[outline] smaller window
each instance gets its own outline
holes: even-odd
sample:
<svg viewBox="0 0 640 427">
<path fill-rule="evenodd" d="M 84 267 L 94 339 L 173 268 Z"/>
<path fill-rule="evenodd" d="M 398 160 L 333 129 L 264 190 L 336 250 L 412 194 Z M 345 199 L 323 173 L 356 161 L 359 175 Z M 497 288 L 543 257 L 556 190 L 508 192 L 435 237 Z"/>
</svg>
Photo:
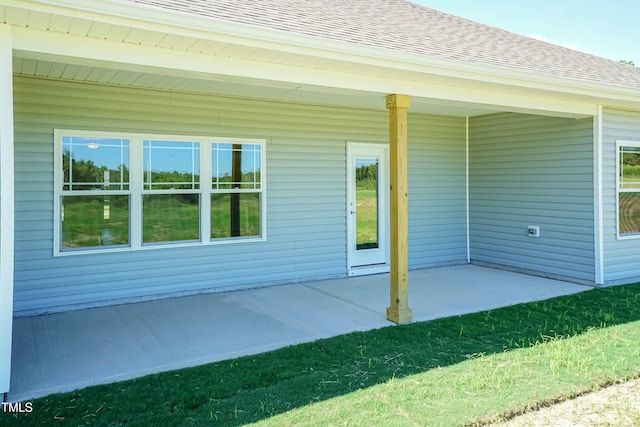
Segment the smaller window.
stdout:
<svg viewBox="0 0 640 427">
<path fill-rule="evenodd" d="M 620 235 L 640 235 L 640 142 L 636 143 L 618 142 L 618 156 L 619 160 L 618 169 L 618 229 Z"/>
<path fill-rule="evenodd" d="M 242 237 L 261 237 L 262 180 L 261 169 L 261 144 L 242 144 L 212 143 L 211 150 L 212 169 L 211 194 L 211 239 L 220 239 Z"/>
</svg>

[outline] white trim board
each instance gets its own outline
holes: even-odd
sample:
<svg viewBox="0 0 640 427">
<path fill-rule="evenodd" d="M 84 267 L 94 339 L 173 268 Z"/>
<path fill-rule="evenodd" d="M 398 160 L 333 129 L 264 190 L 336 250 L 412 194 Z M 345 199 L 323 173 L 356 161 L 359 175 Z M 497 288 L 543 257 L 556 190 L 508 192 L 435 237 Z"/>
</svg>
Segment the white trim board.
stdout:
<svg viewBox="0 0 640 427">
<path fill-rule="evenodd" d="M 9 26 L 0 26 L 0 393 L 8 393 L 10 386 L 12 339 L 14 269 L 14 137 L 12 57 L 12 32 Z"/>
<path fill-rule="evenodd" d="M 604 270 L 604 222 L 602 186 L 603 186 L 603 168 L 602 161 L 603 139 L 602 120 L 603 110 L 601 104 L 598 108 L 598 113 L 594 118 L 593 132 L 594 136 L 594 248 L 595 270 L 594 279 L 596 284 L 601 285 L 605 283 Z"/>
</svg>

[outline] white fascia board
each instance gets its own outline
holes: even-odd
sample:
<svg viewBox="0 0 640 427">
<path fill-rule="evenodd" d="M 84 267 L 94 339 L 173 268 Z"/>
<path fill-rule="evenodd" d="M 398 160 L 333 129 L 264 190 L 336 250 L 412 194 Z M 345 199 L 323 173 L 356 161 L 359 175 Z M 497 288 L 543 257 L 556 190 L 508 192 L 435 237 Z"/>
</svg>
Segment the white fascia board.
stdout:
<svg viewBox="0 0 640 427">
<path fill-rule="evenodd" d="M 48 13 L 55 13 L 78 18 L 179 35 L 297 54 L 395 69 L 480 81 L 593 97 L 620 99 L 629 102 L 640 102 L 640 91 L 626 87 L 547 75 L 509 68 L 465 62 L 351 43 L 224 20 L 115 0 L 33 0 L 28 5 L 28 9 Z M 25 8 L 25 3 L 19 0 L 5 0 L 6 4 Z"/>
<path fill-rule="evenodd" d="M 4 25 L 0 25 L 0 393 L 9 392 L 10 384 L 11 362 L 14 277 L 14 152 L 12 58 L 12 34 L 11 27 Z"/>
<path fill-rule="evenodd" d="M 188 52 L 157 48 L 20 28 L 16 27 L 14 31 L 14 47 L 21 57 L 36 59 L 47 59 L 82 65 L 89 65 L 134 71 L 162 73 L 168 75 L 199 78 L 212 80 L 229 78 L 235 81 L 240 78 L 271 82 L 277 84 L 306 85 L 383 94 L 394 93 L 408 93 L 415 97 L 437 100 L 455 101 L 482 106 L 504 107 L 516 111 L 536 113 L 560 113 L 571 117 L 595 115 L 595 106 L 587 103 L 579 103 L 545 97 L 511 93 L 507 91 L 483 90 L 481 84 L 475 89 L 430 83 L 427 75 L 423 81 L 402 80 L 402 71 L 395 75 L 386 72 L 375 75 L 376 68 L 372 67 L 372 74 L 364 75 L 346 72 L 316 69 L 273 63 L 259 63 L 254 61 Z"/>
</svg>

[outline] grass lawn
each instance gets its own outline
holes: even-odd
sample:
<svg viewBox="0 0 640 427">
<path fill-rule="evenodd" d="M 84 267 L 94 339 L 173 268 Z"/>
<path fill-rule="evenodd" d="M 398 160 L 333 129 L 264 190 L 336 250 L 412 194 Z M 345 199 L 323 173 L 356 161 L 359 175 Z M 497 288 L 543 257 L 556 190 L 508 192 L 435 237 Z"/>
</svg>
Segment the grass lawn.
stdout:
<svg viewBox="0 0 640 427">
<path fill-rule="evenodd" d="M 133 425 L 137 426 L 212 425 L 236 426 L 254 423 L 261 426 L 313 425 L 324 426 L 457 426 L 480 425 L 534 408 L 545 402 L 554 402 L 612 383 L 640 376 L 640 284 L 590 290 L 579 294 L 467 315 L 349 334 L 284 348 L 275 351 L 108 385 L 96 386 L 68 393 L 49 396 L 33 401 L 33 413 L 14 416 L 0 413 L 0 425 Z"/>
</svg>

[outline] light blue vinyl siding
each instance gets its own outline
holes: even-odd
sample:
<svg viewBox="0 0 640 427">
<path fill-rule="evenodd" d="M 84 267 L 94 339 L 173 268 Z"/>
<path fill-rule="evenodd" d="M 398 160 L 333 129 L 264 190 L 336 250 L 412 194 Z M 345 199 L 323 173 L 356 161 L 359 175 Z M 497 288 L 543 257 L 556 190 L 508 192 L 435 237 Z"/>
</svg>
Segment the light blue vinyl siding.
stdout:
<svg viewBox="0 0 640 427">
<path fill-rule="evenodd" d="M 422 268 L 446 264 L 467 262 L 466 197 L 466 118 L 427 117 L 409 115 L 409 136 L 408 158 L 409 194 L 408 198 L 409 210 L 409 268 Z"/>
<path fill-rule="evenodd" d="M 617 238 L 617 203 L 616 180 L 617 167 L 616 162 L 616 141 L 620 140 L 640 142 L 640 111 L 628 111 L 609 109 L 604 109 L 602 121 L 603 146 L 602 157 L 603 181 L 602 186 L 603 208 L 604 284 L 620 284 L 640 281 L 640 238 Z"/>
<path fill-rule="evenodd" d="M 381 110 L 352 109 L 85 84 L 15 76 L 16 183 L 16 206 L 15 309 L 17 313 L 33 313 L 175 295 L 278 284 L 346 276 L 346 143 L 350 141 L 385 143 L 388 139 L 388 116 L 381 98 Z M 121 132 L 266 138 L 267 241 L 53 257 L 53 132 L 55 128 Z M 410 258 L 412 267 L 461 262 L 465 260 L 464 217 L 464 120 L 412 115 L 410 119 L 410 187 L 415 192 L 410 197 Z"/>
<path fill-rule="evenodd" d="M 594 246 L 593 166 L 593 122 L 591 118 L 578 120 L 506 113 L 474 118 L 470 120 L 470 243 L 472 262 L 492 264 L 545 275 L 569 278 L 590 282 L 595 281 Z M 542 237 L 532 238 L 527 235 L 528 225 L 540 226 Z"/>
</svg>

